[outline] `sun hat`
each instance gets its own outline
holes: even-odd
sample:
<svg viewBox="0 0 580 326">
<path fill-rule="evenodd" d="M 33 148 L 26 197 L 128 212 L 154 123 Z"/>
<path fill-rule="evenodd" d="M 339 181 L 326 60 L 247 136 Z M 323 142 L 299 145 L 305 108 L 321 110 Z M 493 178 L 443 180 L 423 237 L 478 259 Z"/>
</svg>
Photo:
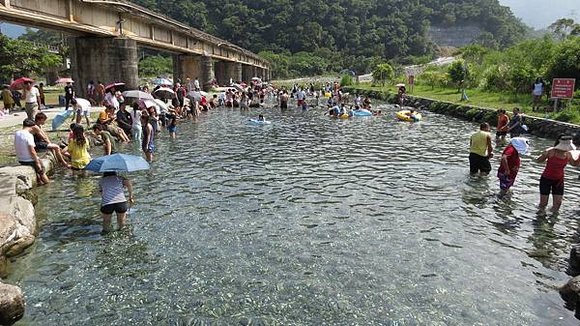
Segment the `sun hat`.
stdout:
<svg viewBox="0 0 580 326">
<path fill-rule="evenodd" d="M 564 151 L 571 151 L 576 149 L 572 142 L 572 137 L 568 136 L 563 136 L 559 138 L 559 142 L 558 145 L 553 148 L 559 150 Z"/>
<path fill-rule="evenodd" d="M 526 154 L 529 148 L 529 142 L 527 138 L 519 137 L 515 137 L 511 139 L 511 144 L 516 150 L 520 155 Z"/>
</svg>

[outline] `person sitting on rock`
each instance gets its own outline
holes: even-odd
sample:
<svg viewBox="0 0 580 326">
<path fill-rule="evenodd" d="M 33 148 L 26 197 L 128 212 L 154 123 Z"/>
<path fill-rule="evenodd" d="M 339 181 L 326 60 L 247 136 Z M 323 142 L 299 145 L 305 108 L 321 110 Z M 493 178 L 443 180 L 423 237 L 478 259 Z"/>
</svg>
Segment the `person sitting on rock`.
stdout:
<svg viewBox="0 0 580 326">
<path fill-rule="evenodd" d="M 34 137 L 30 130 L 36 125 L 33 119 L 25 119 L 23 122 L 23 128 L 15 133 L 14 143 L 16 155 L 20 164 L 33 167 L 36 173 L 39 186 L 49 183 L 50 181 L 44 170 L 42 163 L 35 149 Z"/>
<path fill-rule="evenodd" d="M 47 117 L 45 113 L 40 112 L 35 115 L 35 126 L 32 127 L 30 131 L 34 138 L 35 146 L 35 150 L 38 152 L 50 150 L 59 163 L 64 167 L 69 168 L 70 164 L 66 161 L 64 157 L 61 149 L 58 144 L 52 143 L 50 139 L 42 127 L 47 121 Z"/>
</svg>

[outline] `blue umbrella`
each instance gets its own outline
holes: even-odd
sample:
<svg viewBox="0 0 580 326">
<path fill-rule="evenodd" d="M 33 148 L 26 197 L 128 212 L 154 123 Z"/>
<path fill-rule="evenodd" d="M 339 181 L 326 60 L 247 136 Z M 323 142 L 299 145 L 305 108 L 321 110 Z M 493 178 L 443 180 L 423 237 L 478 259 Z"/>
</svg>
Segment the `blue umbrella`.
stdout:
<svg viewBox="0 0 580 326">
<path fill-rule="evenodd" d="M 173 85 L 173 82 L 165 78 L 157 78 L 153 80 L 152 81 L 152 82 L 154 85 L 169 86 Z"/>
<path fill-rule="evenodd" d="M 147 170 L 150 168 L 149 164 L 146 160 L 139 156 L 129 155 L 116 153 L 118 154 L 115 154 L 99 157 L 90 161 L 90 163 L 84 168 L 87 170 L 100 173 L 107 172 L 130 172 L 142 170 Z"/>
<path fill-rule="evenodd" d="M 63 124 L 66 120 L 68 118 L 71 116 L 74 110 L 72 109 L 70 110 L 66 110 L 62 112 L 59 112 L 53 119 L 51 125 L 53 131 L 57 130 L 59 126 Z"/>
</svg>

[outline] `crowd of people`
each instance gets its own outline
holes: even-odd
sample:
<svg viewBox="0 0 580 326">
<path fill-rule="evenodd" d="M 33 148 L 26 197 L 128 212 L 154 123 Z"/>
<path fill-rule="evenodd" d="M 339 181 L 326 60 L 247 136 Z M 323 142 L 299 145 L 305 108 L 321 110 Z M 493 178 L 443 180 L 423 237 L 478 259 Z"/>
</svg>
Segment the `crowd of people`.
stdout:
<svg viewBox="0 0 580 326">
<path fill-rule="evenodd" d="M 349 117 L 358 112 L 364 111 L 374 115 L 382 114 L 380 110 L 373 109 L 371 99 L 359 95 L 351 99 L 349 94 L 344 93 L 337 82 L 327 83 L 317 90 L 313 84 L 301 87 L 297 83 L 289 90 L 283 88 L 279 89 L 258 80 L 247 83 L 233 83 L 219 94 L 210 95 L 201 91 L 197 77 L 182 84 L 178 82 L 173 85 L 158 85 L 151 89 L 146 85 L 140 88 L 141 92 L 149 93 L 159 101 L 124 98 L 118 87 L 105 87 L 100 81 L 96 84 L 90 83 L 87 89 L 91 103 L 105 107 L 91 126 L 88 109 L 77 101 L 72 84 L 65 87 L 65 109 L 72 107 L 74 113 L 69 129 L 68 139 L 54 144 L 43 129 L 47 116 L 38 110 L 41 104 L 38 89 L 27 83 L 24 88 L 27 116 L 21 129 L 15 134 L 15 149 L 20 163 L 34 167 L 41 185 L 49 182 L 38 155 L 41 151 L 50 151 L 61 166 L 81 172 L 91 160 L 89 149 L 91 144 L 102 146 L 104 156 L 118 152 L 118 144 L 132 142 L 139 146 L 146 159 L 153 162 L 157 137 L 164 129 L 172 138 L 176 138 L 177 126 L 180 121 L 196 120 L 201 112 L 221 108 L 238 108 L 243 111 L 263 105 L 268 101 L 282 110 L 287 110 L 290 99 L 294 100 L 297 108 L 305 110 L 310 106 L 319 106 L 321 97 L 326 99 L 327 115 L 334 117 Z M 528 151 L 528 140 L 520 136 L 527 131 L 521 112 L 515 107 L 511 120 L 505 110 L 499 110 L 495 141 L 496 146 L 504 146 L 497 170 L 500 188 L 500 196 L 506 195 L 515 182 L 521 163 L 520 157 Z M 539 211 L 545 211 L 549 195 L 553 196 L 552 212 L 557 212 L 561 206 L 564 190 L 564 169 L 567 164 L 580 165 L 580 158 L 573 155 L 575 148 L 570 137 L 562 136 L 536 160 L 541 163 L 545 162 L 546 167 L 540 179 L 540 196 Z M 492 170 L 490 160 L 493 156 L 494 148 L 489 124 L 483 123 L 478 131 L 471 136 L 469 162 L 471 175 L 488 175 Z M 119 226 L 124 224 L 125 205 L 119 205 L 119 200 L 128 201 L 121 193 L 123 188 L 130 188 L 130 183 L 127 179 L 114 175 L 105 175 L 101 184 L 103 188 L 103 206 L 113 205 L 102 210 L 105 232 L 110 229 L 111 212 L 117 212 Z M 406 90 L 399 86 L 398 96 L 404 100 Z M 265 116 L 259 115 L 257 122 L 266 122 Z M 87 129 L 82 125 L 84 117 Z M 506 143 L 508 133 L 511 139 Z"/>
<path fill-rule="evenodd" d="M 504 109 L 498 110 L 498 120 L 497 124 L 495 142 L 497 147 L 506 146 L 502 151 L 497 170 L 497 176 L 500 188 L 499 197 L 505 196 L 514 184 L 521 166 L 521 156 L 527 154 L 529 147 L 529 141 L 521 135 L 527 131 L 522 114 L 518 108 L 514 108 L 511 120 Z M 535 161 L 539 163 L 545 163 L 545 167 L 539 181 L 539 188 L 540 198 L 537 212 L 544 215 L 548 202 L 549 196 L 552 195 L 552 206 L 549 210 L 554 213 L 558 212 L 561 206 L 564 193 L 564 174 L 565 168 L 568 164 L 576 166 L 580 166 L 580 158 L 575 151 L 575 147 L 572 136 L 566 135 L 560 135 L 553 146 L 545 150 Z M 470 174 L 484 176 L 488 175 L 492 170 L 490 161 L 494 156 L 493 152 L 494 148 L 492 142 L 491 129 L 489 123 L 482 123 L 478 131 L 472 134 L 470 138 L 470 151 L 469 156 Z M 506 135 L 510 133 L 510 140 L 506 143 Z"/>
</svg>

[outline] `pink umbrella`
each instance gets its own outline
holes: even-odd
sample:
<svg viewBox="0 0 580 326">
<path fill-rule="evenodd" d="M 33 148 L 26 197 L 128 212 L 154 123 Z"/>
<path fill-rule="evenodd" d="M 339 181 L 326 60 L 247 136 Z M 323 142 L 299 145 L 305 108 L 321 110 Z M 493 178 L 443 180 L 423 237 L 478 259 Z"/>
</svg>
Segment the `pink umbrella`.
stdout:
<svg viewBox="0 0 580 326">
<path fill-rule="evenodd" d="M 118 88 L 122 86 L 125 86 L 125 83 L 121 82 L 115 82 L 110 84 L 109 84 L 105 86 L 105 91 L 106 91 L 111 88 L 116 87 L 114 88 Z"/>
<path fill-rule="evenodd" d="M 63 77 L 59 78 L 56 82 L 57 84 L 61 84 L 74 83 L 73 79 L 69 77 Z"/>
<path fill-rule="evenodd" d="M 22 89 L 25 83 L 29 82 L 33 83 L 35 81 L 31 79 L 26 77 L 22 77 L 15 80 L 10 84 L 10 88 L 15 89 L 15 90 Z"/>
</svg>

